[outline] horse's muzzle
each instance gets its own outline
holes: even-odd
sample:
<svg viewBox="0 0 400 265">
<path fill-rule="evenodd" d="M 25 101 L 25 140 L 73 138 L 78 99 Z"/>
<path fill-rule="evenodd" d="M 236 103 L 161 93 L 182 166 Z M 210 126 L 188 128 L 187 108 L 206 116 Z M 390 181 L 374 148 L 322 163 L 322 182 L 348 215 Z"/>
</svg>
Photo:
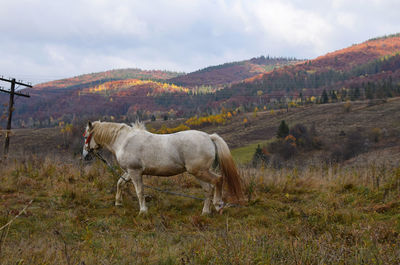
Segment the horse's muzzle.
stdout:
<svg viewBox="0 0 400 265">
<path fill-rule="evenodd" d="M 88 151 L 84 149 L 82 153 L 82 156 L 85 161 L 91 161 L 93 158 L 93 152 L 88 152 Z"/>
</svg>

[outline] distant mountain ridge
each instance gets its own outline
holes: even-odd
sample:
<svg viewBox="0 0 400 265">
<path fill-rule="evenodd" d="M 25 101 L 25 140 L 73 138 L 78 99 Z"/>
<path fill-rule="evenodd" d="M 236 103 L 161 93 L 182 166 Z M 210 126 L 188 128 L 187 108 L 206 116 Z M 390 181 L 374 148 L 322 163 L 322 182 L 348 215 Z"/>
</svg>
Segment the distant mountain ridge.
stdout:
<svg viewBox="0 0 400 265">
<path fill-rule="evenodd" d="M 277 58 L 260 56 L 249 60 L 240 61 L 236 62 L 226 63 L 220 65 L 207 67 L 194 72 L 172 78 L 168 81 L 178 85 L 192 87 L 204 85 L 213 86 L 220 86 L 244 80 L 244 79 L 268 72 L 281 67 L 298 63 L 305 60 L 298 60 L 294 58 L 285 58 L 281 57 Z"/>
<path fill-rule="evenodd" d="M 74 88 L 80 88 L 94 86 L 106 82 L 114 81 L 118 80 L 135 79 L 161 81 L 173 78 L 184 74 L 184 73 L 173 72 L 169 71 L 153 70 L 143 70 L 136 68 L 129 68 L 125 69 L 120 69 L 82 75 L 75 77 L 58 80 L 53 81 L 40 84 L 34 86 L 34 89 L 38 90 L 47 89 L 56 89 L 63 88 L 67 89 Z"/>
<path fill-rule="evenodd" d="M 393 34 L 393 35 L 377 38 L 320 56 L 315 59 L 311 60 L 288 67 L 282 68 L 244 80 L 228 88 L 232 95 L 249 95 L 256 96 L 258 91 L 262 91 L 266 98 L 270 94 L 278 91 L 295 95 L 300 93 L 318 95 L 325 89 L 327 90 L 348 89 L 355 86 L 369 83 L 391 77 L 393 81 L 400 80 L 400 75 L 398 62 L 400 51 L 400 34 Z"/>
<path fill-rule="evenodd" d="M 340 101 L 370 99 L 379 99 L 396 96 L 400 96 L 400 33 L 373 39 L 306 61 L 277 58 L 259 57 L 244 61 L 224 64 L 205 68 L 189 74 L 159 71 L 143 71 L 139 69 L 130 69 L 116 70 L 93 74 L 41 84 L 26 90 L 31 93 L 31 98 L 16 106 L 14 123 L 18 126 L 48 126 L 59 120 L 67 122 L 77 119 L 86 119 L 90 117 L 116 117 L 120 121 L 130 121 L 136 115 L 144 113 L 173 113 L 175 117 L 194 115 L 204 113 L 214 113 L 222 108 L 229 109 L 241 108 L 245 111 L 250 111 L 257 107 L 282 107 L 290 104 L 324 103 Z M 0 103 L 6 103 L 8 98 L 0 95 Z"/>
</svg>

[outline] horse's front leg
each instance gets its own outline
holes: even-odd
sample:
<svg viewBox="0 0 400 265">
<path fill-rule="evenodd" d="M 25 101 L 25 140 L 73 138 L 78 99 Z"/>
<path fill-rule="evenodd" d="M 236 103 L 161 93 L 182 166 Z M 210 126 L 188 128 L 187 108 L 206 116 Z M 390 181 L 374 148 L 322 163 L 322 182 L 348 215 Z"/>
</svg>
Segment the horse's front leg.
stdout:
<svg viewBox="0 0 400 265">
<path fill-rule="evenodd" d="M 130 178 L 128 173 L 123 173 L 125 174 L 121 177 L 120 178 L 117 183 L 117 190 L 115 198 L 115 205 L 118 206 L 122 206 L 122 189 L 124 185 L 128 182 Z"/>
<path fill-rule="evenodd" d="M 139 170 L 129 170 L 129 173 L 131 177 L 131 179 L 135 187 L 136 192 L 139 202 L 140 210 L 140 214 L 147 213 L 148 209 L 146 205 L 145 206 L 145 201 L 143 189 L 142 172 Z"/>
</svg>

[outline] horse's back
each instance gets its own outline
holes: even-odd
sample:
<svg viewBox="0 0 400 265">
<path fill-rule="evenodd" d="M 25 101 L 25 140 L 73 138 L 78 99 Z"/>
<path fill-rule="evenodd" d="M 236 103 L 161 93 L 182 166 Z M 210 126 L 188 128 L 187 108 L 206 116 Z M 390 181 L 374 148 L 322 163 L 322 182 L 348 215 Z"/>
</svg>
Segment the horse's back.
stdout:
<svg viewBox="0 0 400 265">
<path fill-rule="evenodd" d="M 189 169 L 194 170 L 206 168 L 210 168 L 215 158 L 215 147 L 210 137 L 207 133 L 195 130 L 189 130 L 187 131 L 183 131 L 175 134 L 171 134 L 173 145 L 176 147 L 180 154 L 181 158 L 184 163 L 186 168 Z"/>
<path fill-rule="evenodd" d="M 142 168 L 145 174 L 163 175 L 167 176 L 181 173 L 187 170 L 197 170 L 203 167 L 210 167 L 215 157 L 215 147 L 208 134 L 200 131 L 190 130 L 164 135 L 153 134 L 145 131 L 133 133 L 126 140 L 119 159 L 125 162 L 127 168 Z"/>
</svg>

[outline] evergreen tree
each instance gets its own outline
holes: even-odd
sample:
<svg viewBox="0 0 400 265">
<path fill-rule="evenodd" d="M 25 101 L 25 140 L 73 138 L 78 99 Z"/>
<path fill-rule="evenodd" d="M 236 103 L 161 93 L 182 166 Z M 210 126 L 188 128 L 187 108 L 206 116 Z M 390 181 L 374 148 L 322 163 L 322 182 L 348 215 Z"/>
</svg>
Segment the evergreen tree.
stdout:
<svg viewBox="0 0 400 265">
<path fill-rule="evenodd" d="M 262 163 L 266 163 L 268 159 L 267 158 L 264 154 L 260 145 L 258 145 L 253 156 L 252 161 L 253 166 L 256 167 Z"/>
<path fill-rule="evenodd" d="M 321 103 L 324 104 L 328 103 L 329 101 L 328 95 L 325 89 L 324 89 L 322 93 L 321 99 Z"/>
<path fill-rule="evenodd" d="M 282 120 L 279 126 L 277 133 L 277 137 L 280 138 L 285 138 L 289 133 L 289 127 L 284 120 Z"/>
<path fill-rule="evenodd" d="M 331 93 L 330 97 L 331 97 L 332 102 L 337 102 L 338 99 L 335 91 L 332 90 Z"/>
<path fill-rule="evenodd" d="M 372 85 L 370 82 L 368 82 L 366 87 L 365 90 L 365 95 L 367 99 L 373 99 L 374 97 Z"/>
<path fill-rule="evenodd" d="M 360 98 L 361 95 L 359 87 L 356 87 L 353 92 L 353 94 L 351 100 L 355 100 Z"/>
<path fill-rule="evenodd" d="M 342 89 L 341 92 L 341 99 L 342 101 L 346 101 L 347 99 L 347 90 L 346 89 Z"/>
</svg>

